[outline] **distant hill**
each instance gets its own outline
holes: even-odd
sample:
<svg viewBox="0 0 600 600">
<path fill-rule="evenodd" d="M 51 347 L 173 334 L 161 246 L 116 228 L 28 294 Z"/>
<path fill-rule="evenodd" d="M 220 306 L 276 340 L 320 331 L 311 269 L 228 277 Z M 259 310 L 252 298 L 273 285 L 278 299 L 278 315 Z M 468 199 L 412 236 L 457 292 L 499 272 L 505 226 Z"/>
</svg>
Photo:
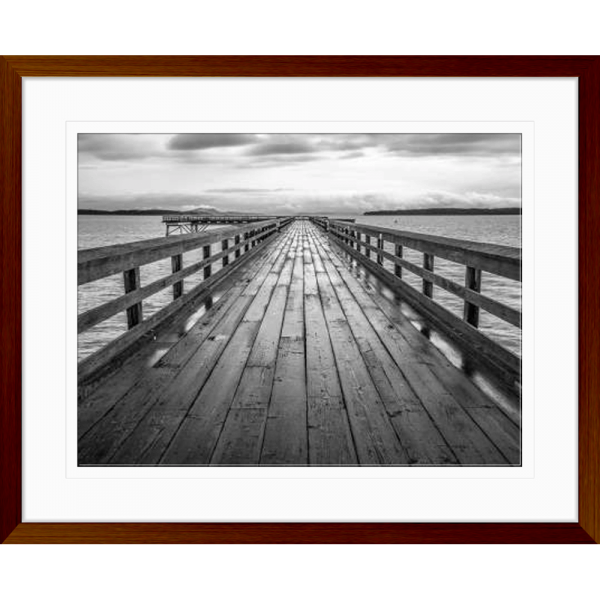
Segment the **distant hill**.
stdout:
<svg viewBox="0 0 600 600">
<path fill-rule="evenodd" d="M 124 209 L 111 211 L 98 209 L 87 209 L 83 208 L 78 210 L 78 215 L 98 215 L 121 216 L 157 216 L 168 215 L 189 214 L 212 215 L 242 215 L 248 213 L 243 213 L 231 211 L 220 211 L 216 209 L 203 209 L 201 208 L 188 211 L 181 211 L 162 209 Z"/>
<path fill-rule="evenodd" d="M 367 216 L 384 215 L 392 215 L 396 216 L 407 215 L 405 216 L 414 215 L 521 215 L 521 208 L 510 208 L 495 208 L 491 209 L 471 208 L 440 208 L 418 209 L 406 209 L 388 210 L 368 211 L 363 214 Z"/>
</svg>

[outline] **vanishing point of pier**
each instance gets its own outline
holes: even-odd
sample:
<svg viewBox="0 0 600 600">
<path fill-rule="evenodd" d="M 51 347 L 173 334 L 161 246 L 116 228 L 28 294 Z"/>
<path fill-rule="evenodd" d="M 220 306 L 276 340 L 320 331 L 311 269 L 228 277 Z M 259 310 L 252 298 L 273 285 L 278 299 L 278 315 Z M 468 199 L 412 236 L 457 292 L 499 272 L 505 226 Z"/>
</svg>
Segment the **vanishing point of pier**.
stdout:
<svg viewBox="0 0 600 600">
<path fill-rule="evenodd" d="M 190 232 L 190 221 L 164 217 L 167 228 L 181 227 L 184 234 L 78 252 L 79 285 L 122 273 L 124 294 L 78 316 L 80 334 L 118 313 L 126 313 L 128 331 L 79 363 L 78 456 L 79 465 L 368 465 L 519 465 L 521 461 L 520 424 L 520 359 L 480 331 L 479 311 L 486 311 L 518 328 L 521 324 L 521 313 L 480 291 L 486 273 L 521 281 L 521 257 L 519 249 L 373 227 L 342 220 L 278 217 L 217 222 L 221 227 Z M 140 278 L 140 267 L 160 260 L 170 260 L 170 275 L 146 284 Z M 144 317 L 144 299 L 165 289 L 172 289 L 172 301 L 155 314 Z M 464 266 L 464 285 L 435 272 L 435 257 Z M 436 302 L 435 290 L 439 287 L 461 299 L 465 313 L 458 317 Z M 419 265 L 404 257 L 404 247 L 422 253 Z M 404 282 L 407 270 L 422 278 L 419 288 Z M 187 287 L 186 277 L 202 273 L 202 283 Z M 200 260 L 186 262 L 186 253 L 201 251 Z"/>
</svg>

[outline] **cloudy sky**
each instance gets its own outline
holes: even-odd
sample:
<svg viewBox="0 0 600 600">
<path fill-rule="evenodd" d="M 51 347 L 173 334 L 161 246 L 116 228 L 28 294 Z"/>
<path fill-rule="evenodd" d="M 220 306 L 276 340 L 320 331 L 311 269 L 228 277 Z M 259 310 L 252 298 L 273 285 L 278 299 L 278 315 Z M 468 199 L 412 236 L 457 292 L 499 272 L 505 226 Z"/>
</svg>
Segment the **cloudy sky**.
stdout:
<svg viewBox="0 0 600 600">
<path fill-rule="evenodd" d="M 361 213 L 367 210 L 394 208 L 479 207 L 487 208 L 520 206 L 521 166 L 520 134 L 249 134 L 189 133 L 185 134 L 80 134 L 78 140 L 79 172 L 79 207 L 113 210 L 155 208 L 182 210 L 205 207 L 221 210 L 278 214 L 295 213 Z"/>
</svg>

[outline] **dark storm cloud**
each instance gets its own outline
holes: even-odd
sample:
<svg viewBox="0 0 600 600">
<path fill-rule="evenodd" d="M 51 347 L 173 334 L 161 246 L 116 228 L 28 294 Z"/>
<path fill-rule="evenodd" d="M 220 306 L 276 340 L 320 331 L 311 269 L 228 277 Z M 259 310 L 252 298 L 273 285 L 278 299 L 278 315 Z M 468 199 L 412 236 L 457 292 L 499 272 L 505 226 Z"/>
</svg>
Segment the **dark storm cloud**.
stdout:
<svg viewBox="0 0 600 600">
<path fill-rule="evenodd" d="M 254 144 L 245 152 L 245 156 L 277 160 L 283 163 L 289 160 L 316 160 L 320 158 L 361 158 L 368 152 L 383 155 L 415 158 L 456 157 L 476 157 L 483 158 L 520 157 L 521 141 L 519 134 L 469 134 L 441 133 L 439 134 L 274 134 L 256 139 Z"/>
<path fill-rule="evenodd" d="M 387 151 L 400 156 L 416 156 L 420 157 L 447 156 L 491 157 L 495 156 L 520 155 L 521 147 L 521 139 L 519 134 L 461 134 L 449 133 L 447 134 L 418 134 L 396 135 L 389 139 L 385 145 Z"/>
<path fill-rule="evenodd" d="M 382 137 L 376 134 L 270 134 L 269 136 L 259 139 L 255 145 L 247 151 L 246 155 L 272 157 L 280 155 L 302 155 L 329 152 L 345 152 L 361 150 L 371 146 L 383 145 L 385 141 L 378 139 Z"/>
<path fill-rule="evenodd" d="M 417 156 L 421 157 L 434 156 L 475 156 L 520 155 L 521 141 L 519 134 L 504 134 L 489 133 L 480 134 L 458 133 L 420 134 L 392 134 L 380 133 L 376 134 L 333 134 L 321 136 L 310 136 L 314 151 L 322 150 L 344 152 L 343 158 L 355 158 L 366 150 L 371 150 L 396 154 L 403 156 Z"/>
<path fill-rule="evenodd" d="M 360 151 L 350 151 L 352 152 L 348 152 L 341 154 L 340 158 L 346 159 L 350 159 L 361 158 L 365 156 L 364 152 Z"/>
<path fill-rule="evenodd" d="M 138 159 L 144 159 L 156 156 L 160 156 L 162 153 L 159 148 L 146 142 L 147 138 L 140 134 L 78 134 L 78 151 L 80 156 L 90 156 L 103 161 L 118 161 Z"/>
<path fill-rule="evenodd" d="M 305 154 L 314 152 L 318 150 L 309 142 L 299 136 L 295 139 L 277 139 L 274 135 L 272 140 L 264 143 L 260 143 L 250 149 L 247 154 L 251 156 L 293 155 L 298 154 Z"/>
<path fill-rule="evenodd" d="M 171 150 L 182 150 L 186 151 L 197 150 L 204 150 L 212 148 L 228 147 L 243 146 L 251 144 L 257 141 L 257 136 L 253 134 L 219 133 L 199 133 L 197 134 L 178 134 L 169 140 L 168 147 Z"/>
<path fill-rule="evenodd" d="M 342 152 L 361 151 L 368 148 L 375 148 L 379 146 L 384 146 L 392 134 L 330 134 L 325 136 L 318 136 L 316 142 L 321 149 Z"/>
</svg>

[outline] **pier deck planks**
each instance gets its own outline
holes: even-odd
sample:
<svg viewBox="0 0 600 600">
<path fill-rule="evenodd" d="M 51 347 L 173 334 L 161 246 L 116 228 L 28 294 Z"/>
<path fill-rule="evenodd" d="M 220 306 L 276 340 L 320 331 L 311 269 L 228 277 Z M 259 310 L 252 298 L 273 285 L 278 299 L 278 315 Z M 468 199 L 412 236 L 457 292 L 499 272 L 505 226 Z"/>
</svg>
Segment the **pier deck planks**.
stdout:
<svg viewBox="0 0 600 600">
<path fill-rule="evenodd" d="M 151 352 L 144 347 L 101 384 L 79 398 L 79 464 L 148 465 L 425 465 L 520 464 L 520 429 L 514 414 L 508 415 L 464 373 L 453 365 L 394 305 L 363 278 L 357 278 L 340 251 L 321 230 L 307 220 L 296 220 L 248 265 L 224 281 L 221 299 L 185 333 L 175 335 L 157 340 L 162 349 L 159 360 L 150 361 Z"/>
</svg>

